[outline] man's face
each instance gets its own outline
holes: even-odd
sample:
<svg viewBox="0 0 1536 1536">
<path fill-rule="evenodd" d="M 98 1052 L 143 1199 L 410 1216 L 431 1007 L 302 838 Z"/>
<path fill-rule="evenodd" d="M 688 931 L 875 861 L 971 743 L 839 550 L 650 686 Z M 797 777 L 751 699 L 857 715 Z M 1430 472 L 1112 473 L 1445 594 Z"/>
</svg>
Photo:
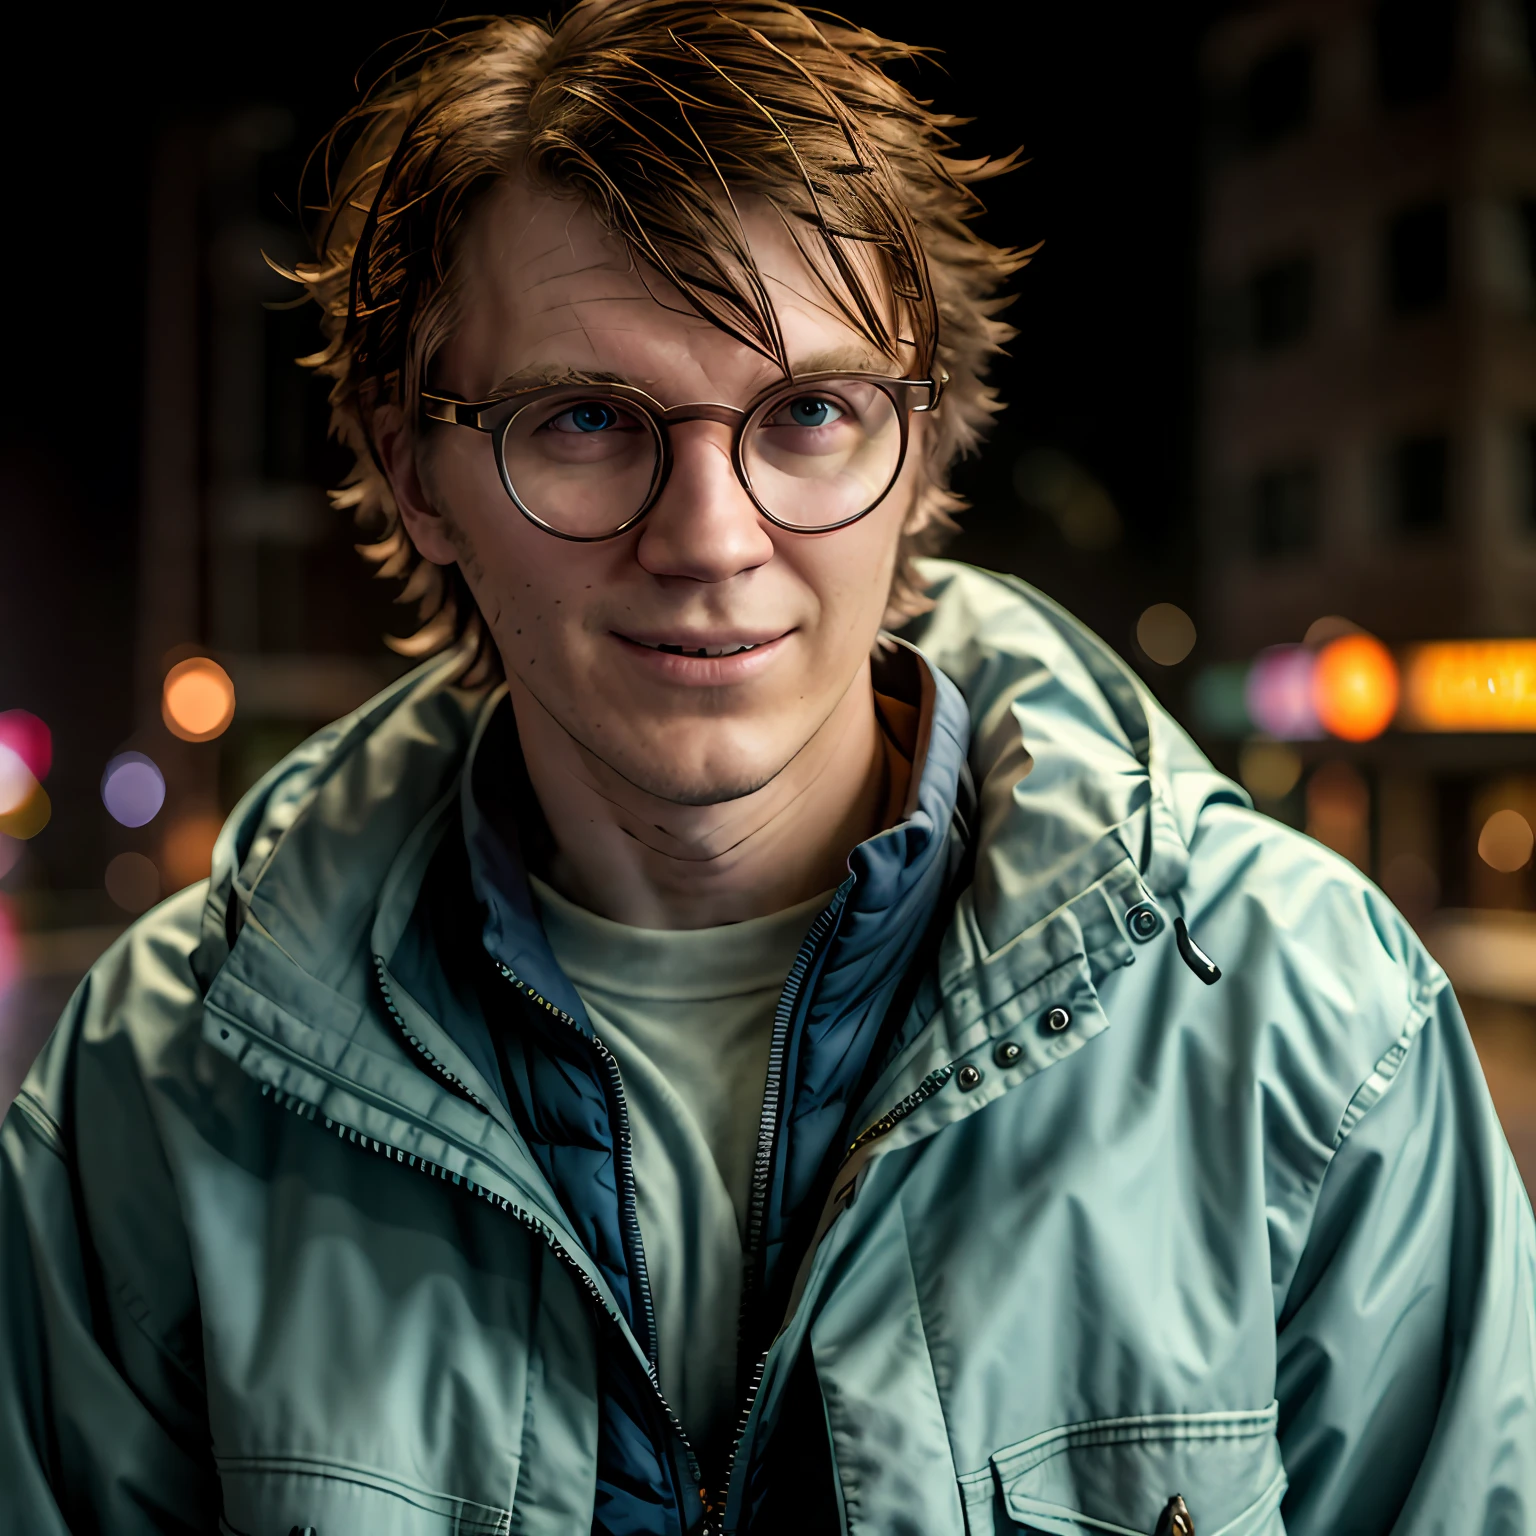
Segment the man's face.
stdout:
<svg viewBox="0 0 1536 1536">
<path fill-rule="evenodd" d="M 425 499 L 440 517 L 409 516 L 410 532 L 428 559 L 459 561 L 512 679 L 577 743 L 639 789 L 674 803 L 701 805 L 731 800 L 766 785 L 795 757 L 863 678 L 885 605 L 902 527 L 913 504 L 924 420 L 917 415 L 902 476 L 881 503 L 859 522 L 820 536 L 787 532 L 763 520 L 732 468 L 730 426 L 698 420 L 672 426 L 673 468 L 660 498 L 637 528 L 602 542 L 574 543 L 549 535 L 520 514 L 502 488 L 488 435 L 443 425 L 426 427 L 418 453 Z M 434 386 L 472 400 L 573 373 L 611 377 L 641 388 L 665 406 L 699 401 L 744 406 L 782 377 L 773 364 L 695 315 L 652 274 L 643 274 L 582 205 L 509 185 L 482 210 L 470 237 L 456 335 L 439 355 Z M 775 216 L 764 209 L 746 215 L 746 226 L 796 373 L 832 368 L 899 373 L 835 314 Z M 744 654 L 705 658 L 668 653 L 662 645 L 694 650 L 752 645 Z"/>
</svg>

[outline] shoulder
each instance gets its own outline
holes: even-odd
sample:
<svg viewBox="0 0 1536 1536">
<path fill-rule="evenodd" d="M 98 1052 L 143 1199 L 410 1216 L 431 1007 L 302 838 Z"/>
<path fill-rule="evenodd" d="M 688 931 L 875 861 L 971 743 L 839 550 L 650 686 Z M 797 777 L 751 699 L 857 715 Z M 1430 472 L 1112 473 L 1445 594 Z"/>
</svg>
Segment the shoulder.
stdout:
<svg viewBox="0 0 1536 1536">
<path fill-rule="evenodd" d="M 1193 1034 L 1216 1030 L 1230 1042 L 1261 1162 L 1277 1307 L 1311 1232 L 1328 1172 L 1384 1099 L 1411 1091 L 1424 1115 L 1453 1115 L 1461 1137 L 1497 1132 L 1496 1118 L 1475 1069 L 1475 1054 L 1446 976 L 1390 901 L 1353 865 L 1309 838 L 1241 806 L 1211 803 L 1197 818 L 1181 902 L 1191 932 L 1222 968 L 1222 978 L 1175 1027 Z M 1417 1114 L 1406 1119 L 1394 1113 L 1373 1135 L 1393 1162 L 1416 1132 Z M 1474 1081 L 1429 1082 L 1468 1062 Z"/>
<path fill-rule="evenodd" d="M 202 989 L 197 975 L 199 951 L 206 943 L 207 882 L 201 882 L 175 895 L 133 923 L 92 966 L 80 984 L 23 1083 L 19 1095 L 34 1120 L 44 1120 L 54 1128 L 62 1145 L 74 1147 L 80 1130 L 82 1093 L 91 1092 L 98 1078 L 114 1085 L 120 1099 L 131 1095 L 138 1084 L 165 1068 L 177 1042 L 195 1034 L 200 1026 Z"/>
<path fill-rule="evenodd" d="M 1189 927 L 1220 964 L 1233 1005 L 1264 1026 L 1285 1024 L 1288 1049 L 1353 1091 L 1403 1035 L 1420 1027 L 1450 983 L 1403 917 L 1377 887 L 1350 862 L 1298 832 L 1242 805 L 1214 800 L 1204 805 L 1195 819 L 1181 901 Z"/>
<path fill-rule="evenodd" d="M 32 1210 L 31 1239 L 52 1282 L 81 1306 L 91 1293 L 99 1298 L 93 1326 L 111 1335 L 125 1366 L 136 1378 L 159 1379 L 152 1361 L 171 1362 L 172 1375 L 193 1379 L 197 1362 L 196 1288 L 166 1126 L 168 1106 L 204 1090 L 212 1064 L 201 1042 L 201 994 L 195 959 L 202 939 L 206 889 L 202 883 L 178 894 L 133 924 L 95 964 L 82 982 L 23 1083 L 0 1136 L 0 1180 L 22 1207 Z"/>
</svg>

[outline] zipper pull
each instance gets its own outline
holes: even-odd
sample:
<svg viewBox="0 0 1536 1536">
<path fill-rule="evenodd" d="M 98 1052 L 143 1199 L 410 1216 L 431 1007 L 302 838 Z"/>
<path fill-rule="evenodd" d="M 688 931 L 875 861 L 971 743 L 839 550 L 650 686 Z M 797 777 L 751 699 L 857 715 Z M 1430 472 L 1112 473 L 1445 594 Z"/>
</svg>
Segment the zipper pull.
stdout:
<svg viewBox="0 0 1536 1536">
<path fill-rule="evenodd" d="M 1153 1536 L 1195 1536 L 1195 1529 L 1192 1518 L 1186 1504 L 1181 1495 L 1173 1494 L 1161 1514 Z"/>
</svg>

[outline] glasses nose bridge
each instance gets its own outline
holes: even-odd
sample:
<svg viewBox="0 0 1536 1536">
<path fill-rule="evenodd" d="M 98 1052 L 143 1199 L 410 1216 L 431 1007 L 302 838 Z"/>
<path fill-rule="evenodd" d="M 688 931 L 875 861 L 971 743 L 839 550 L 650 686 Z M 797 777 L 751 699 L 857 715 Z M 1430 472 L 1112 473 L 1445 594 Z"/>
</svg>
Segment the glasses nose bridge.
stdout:
<svg viewBox="0 0 1536 1536">
<path fill-rule="evenodd" d="M 744 408 L 713 402 L 694 402 L 681 404 L 655 412 L 658 419 L 667 426 L 696 421 L 711 421 L 734 428 L 748 413 Z"/>
</svg>

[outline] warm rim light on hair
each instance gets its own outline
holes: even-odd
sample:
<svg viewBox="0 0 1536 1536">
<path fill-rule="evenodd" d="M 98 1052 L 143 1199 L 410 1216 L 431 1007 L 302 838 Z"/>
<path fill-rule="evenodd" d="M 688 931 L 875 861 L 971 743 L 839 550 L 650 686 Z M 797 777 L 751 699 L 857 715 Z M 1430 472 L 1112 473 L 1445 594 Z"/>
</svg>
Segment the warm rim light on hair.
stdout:
<svg viewBox="0 0 1536 1536">
<path fill-rule="evenodd" d="M 201 742 L 214 739 L 227 729 L 234 716 L 235 698 L 233 683 L 225 670 L 210 658 L 198 657 L 180 662 L 167 673 L 162 690 L 162 716 L 168 729 L 183 740 Z"/>
</svg>

